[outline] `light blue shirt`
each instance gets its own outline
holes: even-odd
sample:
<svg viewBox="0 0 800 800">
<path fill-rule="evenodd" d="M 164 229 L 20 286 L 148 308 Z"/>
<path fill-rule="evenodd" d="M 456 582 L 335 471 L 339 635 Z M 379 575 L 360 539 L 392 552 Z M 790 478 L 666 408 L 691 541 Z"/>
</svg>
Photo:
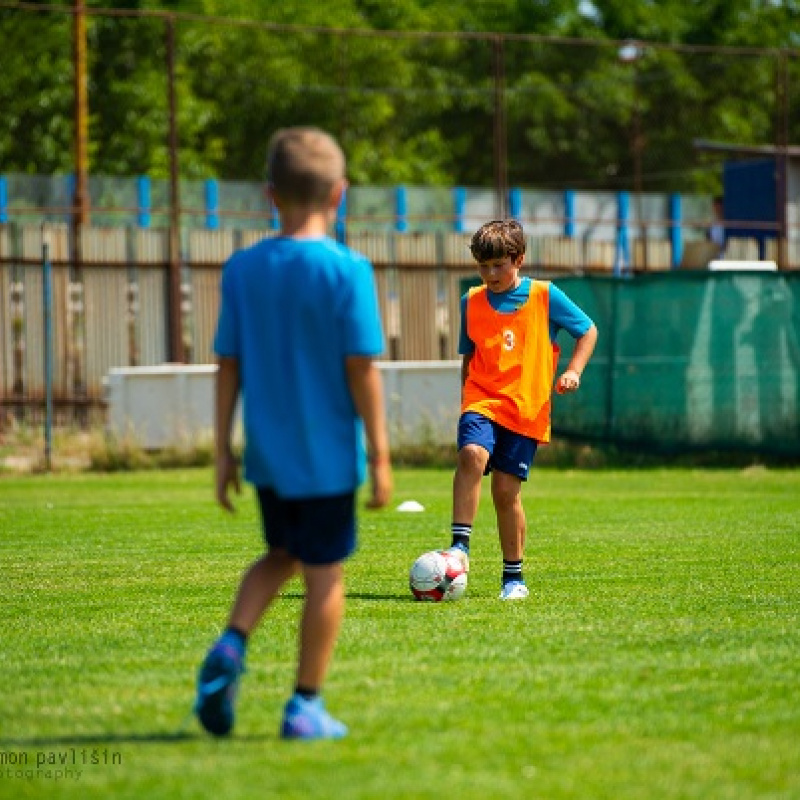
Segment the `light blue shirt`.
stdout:
<svg viewBox="0 0 800 800">
<path fill-rule="evenodd" d="M 306 239 L 270 238 L 234 254 L 224 267 L 221 284 L 221 302 L 214 347 L 218 356 L 238 359 L 243 401 L 243 418 L 245 438 L 245 478 L 256 486 L 272 488 L 282 498 L 304 498 L 327 496 L 354 491 L 366 475 L 363 432 L 347 382 L 345 358 L 352 355 L 377 356 L 383 351 L 383 337 L 372 266 L 367 259 L 328 238 Z"/>
<path fill-rule="evenodd" d="M 551 343 L 555 344 L 560 329 L 566 330 L 574 339 L 578 339 L 588 331 L 594 323 L 565 293 L 551 282 L 549 286 L 549 330 Z M 487 297 L 492 308 L 500 313 L 513 313 L 527 301 L 530 294 L 531 278 L 523 277 L 518 287 L 502 293 L 497 293 L 487 290 Z M 467 293 L 461 298 L 461 322 L 458 354 L 468 355 L 474 352 L 475 346 L 468 336 L 466 329 L 466 311 Z"/>
</svg>

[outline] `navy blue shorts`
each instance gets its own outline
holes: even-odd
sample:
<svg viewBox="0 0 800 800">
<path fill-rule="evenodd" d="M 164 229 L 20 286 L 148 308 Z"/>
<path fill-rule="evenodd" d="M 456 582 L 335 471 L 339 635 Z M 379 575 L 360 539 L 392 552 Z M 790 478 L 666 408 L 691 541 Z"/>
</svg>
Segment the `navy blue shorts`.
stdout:
<svg viewBox="0 0 800 800">
<path fill-rule="evenodd" d="M 474 412 L 464 412 L 459 421 L 457 442 L 458 450 L 469 444 L 479 445 L 489 452 L 490 457 L 484 474 L 488 474 L 494 469 L 527 480 L 529 470 L 534 458 L 538 445 L 536 440 L 511 431 L 482 415 Z"/>
<path fill-rule="evenodd" d="M 260 487 L 257 491 L 267 549 L 283 549 L 304 564 L 321 566 L 343 561 L 353 553 L 356 545 L 355 492 L 328 497 L 297 499 L 281 499 L 270 488 Z"/>
</svg>

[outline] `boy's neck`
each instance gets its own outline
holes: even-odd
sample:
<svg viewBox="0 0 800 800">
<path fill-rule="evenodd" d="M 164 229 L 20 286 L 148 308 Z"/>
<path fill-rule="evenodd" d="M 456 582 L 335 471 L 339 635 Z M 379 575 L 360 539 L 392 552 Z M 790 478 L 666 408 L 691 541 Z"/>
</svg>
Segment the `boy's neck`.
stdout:
<svg viewBox="0 0 800 800">
<path fill-rule="evenodd" d="M 487 290 L 493 294 L 509 294 L 517 289 L 521 286 L 522 282 L 522 277 L 517 275 L 515 282 L 507 289 L 501 292 L 494 292 L 487 287 Z"/>
<path fill-rule="evenodd" d="M 325 210 L 311 210 L 304 208 L 290 207 L 281 210 L 281 221 L 280 234 L 287 237 L 298 238 L 323 238 L 328 234 L 329 216 Z"/>
</svg>

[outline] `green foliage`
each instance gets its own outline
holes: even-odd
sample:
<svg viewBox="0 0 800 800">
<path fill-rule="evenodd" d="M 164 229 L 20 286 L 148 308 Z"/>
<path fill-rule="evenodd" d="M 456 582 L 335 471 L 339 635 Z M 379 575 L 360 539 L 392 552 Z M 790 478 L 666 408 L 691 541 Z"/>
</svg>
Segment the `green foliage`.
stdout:
<svg viewBox="0 0 800 800">
<path fill-rule="evenodd" d="M 145 450 L 133 435 L 117 436 L 99 428 L 87 431 L 64 429 L 55 430 L 50 468 L 55 473 L 86 471 L 107 473 L 209 466 L 213 461 L 213 438 L 211 434 L 194 436 L 157 450 Z M 43 431 L 39 428 L 15 425 L 5 430 L 0 438 L 0 476 L 5 472 L 12 473 L 43 472 L 46 468 L 44 452 Z"/>
<path fill-rule="evenodd" d="M 118 438 L 109 434 L 102 436 L 94 436 L 88 449 L 88 469 L 97 472 L 110 472 L 198 467 L 211 465 L 213 457 L 213 442 L 211 437 L 201 437 L 194 441 L 188 441 L 157 450 L 145 450 L 131 437 Z"/>
<path fill-rule="evenodd" d="M 0 170 L 43 174 L 67 170 L 72 162 L 72 143 L 73 131 L 72 114 L 73 94 L 71 53 L 69 42 L 70 21 L 68 15 L 27 14 L 2 8 L 0 15 L 0 104 L 2 119 L 0 126 Z"/>
<path fill-rule="evenodd" d="M 35 771 L 37 755 L 89 757 L 78 778 L 28 777 L 2 774 L 2 797 L 163 798 L 403 800 L 442 792 L 466 800 L 619 798 L 786 798 L 800 795 L 800 706 L 797 701 L 800 604 L 799 472 L 758 470 L 621 472 L 537 471 L 523 494 L 529 525 L 525 570 L 532 597 L 514 606 L 497 601 L 500 555 L 487 485 L 475 529 L 469 587 L 464 601 L 437 605 L 412 602 L 406 583 L 407 569 L 419 553 L 448 541 L 451 471 L 398 471 L 396 501 L 415 498 L 427 509 L 419 514 L 361 512 L 359 551 L 347 565 L 347 611 L 326 689 L 327 705 L 351 726 L 351 737 L 337 743 L 289 744 L 276 738 L 281 708 L 293 683 L 302 586 L 291 583 L 251 640 L 235 735 L 228 741 L 211 740 L 192 722 L 180 731 L 193 701 L 194 678 L 203 653 L 223 625 L 236 582 L 262 545 L 255 503 L 250 492 L 238 499 L 236 516 L 216 509 L 208 470 L 118 475 L 38 476 L 2 480 L 0 514 L 4 624 L 0 661 L 8 687 L 0 716 L 0 754 L 27 754 Z"/>
<path fill-rule="evenodd" d="M 317 124 L 339 136 L 348 154 L 351 180 L 356 184 L 491 185 L 495 175 L 494 116 L 494 43 L 490 38 L 425 37 L 418 32 L 530 34 L 555 37 L 581 36 L 584 43 L 505 39 L 503 50 L 509 179 L 514 185 L 631 188 L 635 130 L 640 127 L 645 190 L 709 191 L 718 188 L 691 147 L 695 137 L 754 144 L 777 143 L 781 134 L 778 49 L 766 54 L 717 55 L 644 46 L 636 63 L 624 65 L 618 57 L 619 41 L 630 38 L 647 42 L 781 48 L 793 46 L 800 14 L 795 4 L 720 0 L 709 3 L 680 0 L 659 3 L 616 0 L 539 2 L 512 0 L 473 3 L 427 0 L 254 3 L 250 0 L 127 0 L 116 9 L 184 12 L 176 23 L 176 85 L 181 175 L 253 180 L 262 177 L 266 139 L 275 128 L 293 124 Z M 169 174 L 166 23 L 164 16 L 139 17 L 87 15 L 89 55 L 90 171 L 97 175 Z M 0 48 L 0 105 L 5 125 L 0 126 L 0 167 L 3 172 L 49 173 L 72 170 L 72 15 L 0 9 L 0 37 L 15 46 Z M 799 104 L 800 63 L 789 61 L 791 107 Z M 800 116 L 789 118 L 790 138 L 800 138 Z M 389 38 L 368 34 L 393 31 Z"/>
</svg>

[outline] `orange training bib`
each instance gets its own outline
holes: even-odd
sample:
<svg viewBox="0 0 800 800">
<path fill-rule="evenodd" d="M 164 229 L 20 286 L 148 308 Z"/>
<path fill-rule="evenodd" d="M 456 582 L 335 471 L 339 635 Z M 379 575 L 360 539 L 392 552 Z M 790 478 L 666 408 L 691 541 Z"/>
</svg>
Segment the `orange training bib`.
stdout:
<svg viewBox="0 0 800 800">
<path fill-rule="evenodd" d="M 466 332 L 475 347 L 464 386 L 461 410 L 477 412 L 508 429 L 542 442 L 550 440 L 550 399 L 559 350 L 549 339 L 549 283 L 542 281 L 531 281 L 530 295 L 526 303 L 513 313 L 499 313 L 490 306 L 485 286 L 470 289 L 466 305 Z"/>
</svg>

